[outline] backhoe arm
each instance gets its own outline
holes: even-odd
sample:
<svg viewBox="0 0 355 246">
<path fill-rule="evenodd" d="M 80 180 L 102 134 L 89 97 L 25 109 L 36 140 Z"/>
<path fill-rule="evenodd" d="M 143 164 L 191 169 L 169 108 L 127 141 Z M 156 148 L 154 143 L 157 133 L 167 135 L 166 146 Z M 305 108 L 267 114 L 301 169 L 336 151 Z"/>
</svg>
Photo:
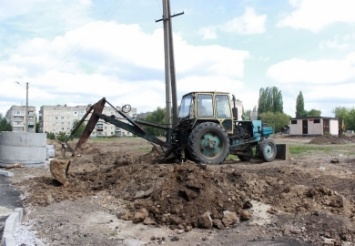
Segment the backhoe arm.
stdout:
<svg viewBox="0 0 355 246">
<path fill-rule="evenodd" d="M 168 131 L 172 129 L 157 124 L 136 120 L 140 123 L 138 124 L 135 120 L 131 118 L 123 112 L 117 109 L 104 98 L 103 98 L 89 108 L 86 113 L 83 117 L 74 128 L 70 135 L 67 139 L 62 145 L 63 149 L 68 149 L 72 152 L 72 156 L 75 156 L 75 151 L 81 148 L 83 144 L 85 144 L 91 134 L 95 129 L 97 122 L 101 119 L 118 127 L 128 131 L 137 136 L 145 139 L 150 142 L 154 143 L 164 148 L 168 148 L 171 142 L 166 142 L 160 139 L 153 135 L 147 133 L 140 125 L 150 126 L 166 130 Z M 74 149 L 67 143 L 72 137 L 86 119 L 91 113 L 90 119 L 88 120 L 87 124 L 76 145 Z M 109 116 L 102 113 L 106 103 L 116 110 L 122 117 L 128 121 L 128 123 L 116 118 L 114 115 Z"/>
</svg>

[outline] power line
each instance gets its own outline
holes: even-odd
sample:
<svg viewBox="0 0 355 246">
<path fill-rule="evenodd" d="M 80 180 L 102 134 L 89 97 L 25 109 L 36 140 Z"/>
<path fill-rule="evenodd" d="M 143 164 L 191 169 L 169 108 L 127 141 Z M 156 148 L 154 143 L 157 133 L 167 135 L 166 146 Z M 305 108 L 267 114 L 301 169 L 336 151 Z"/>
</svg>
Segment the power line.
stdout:
<svg viewBox="0 0 355 246">
<path fill-rule="evenodd" d="M 122 6 L 125 2 L 125 0 L 114 0 L 104 13 L 99 19 L 101 21 L 106 21 L 110 18 L 116 13 L 118 12 L 118 11 Z M 86 38 L 86 36 L 84 36 L 79 42 L 72 47 L 69 51 L 58 63 L 55 67 L 55 69 L 61 68 L 63 66 L 67 63 L 70 57 L 71 57 L 81 49 Z"/>
</svg>

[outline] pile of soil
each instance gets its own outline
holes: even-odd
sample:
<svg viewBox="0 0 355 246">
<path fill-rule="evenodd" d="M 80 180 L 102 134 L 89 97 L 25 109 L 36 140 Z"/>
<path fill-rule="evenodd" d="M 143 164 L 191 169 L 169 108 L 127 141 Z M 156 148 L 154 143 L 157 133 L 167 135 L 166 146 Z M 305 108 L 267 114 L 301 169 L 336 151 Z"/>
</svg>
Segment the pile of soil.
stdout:
<svg viewBox="0 0 355 246">
<path fill-rule="evenodd" d="M 309 143 L 310 144 L 317 144 L 321 145 L 334 144 L 342 144 L 355 143 L 355 137 L 353 136 L 341 136 L 325 135 L 321 135 L 323 136 L 318 136 L 312 139 Z"/>
<path fill-rule="evenodd" d="M 204 165 L 187 162 L 182 164 L 157 164 L 161 157 L 155 149 L 145 154 L 138 154 L 134 148 L 130 151 L 117 151 L 112 144 L 105 148 L 91 143 L 86 145 L 79 155 L 71 159 L 72 163 L 70 167 L 67 186 L 62 185 L 52 178 L 50 172 L 46 175 L 31 178 L 15 185 L 27 188 L 23 205 L 44 207 L 64 201 L 74 201 L 87 197 L 93 198 L 100 197 L 100 203 L 120 219 L 158 227 L 168 226 L 172 229 L 188 231 L 198 228 L 216 228 L 221 229 L 233 227 L 254 220 L 255 203 L 268 205 L 267 213 L 278 217 L 278 221 L 273 224 L 273 236 L 300 236 L 309 241 L 319 243 L 323 237 L 331 238 L 339 242 L 355 242 L 355 196 L 353 189 L 355 182 L 351 172 L 338 177 L 339 171 L 334 173 L 321 173 L 323 169 L 315 168 L 315 161 L 310 161 L 311 165 L 307 170 L 303 166 L 297 167 L 293 163 L 279 162 L 263 164 L 248 163 L 248 165 L 235 164 L 213 165 Z M 347 164 L 341 160 L 336 167 L 340 167 Z M 116 209 L 124 204 L 126 209 Z M 320 163 L 322 168 L 329 163 Z M 300 159 L 299 163 L 307 163 Z"/>
<path fill-rule="evenodd" d="M 249 220 L 253 215 L 248 211 L 252 206 L 251 200 L 260 201 L 273 206 L 269 213 L 285 212 L 290 213 L 321 211 L 344 215 L 349 218 L 355 215 L 355 205 L 333 190 L 325 187 L 326 183 L 300 171 L 297 172 L 282 168 L 272 168 L 259 172 L 255 170 L 239 170 L 230 165 L 222 166 L 209 166 L 191 163 L 179 164 L 156 164 L 156 162 L 146 163 L 154 159 L 154 152 L 144 155 L 136 156 L 125 153 L 109 152 L 99 153 L 92 155 L 92 164 L 96 168 L 87 168 L 91 171 L 81 169 L 81 159 L 75 159 L 69 177 L 70 184 L 64 188 L 51 177 L 37 177 L 26 183 L 30 190 L 37 191 L 27 195 L 25 203 L 40 206 L 47 206 L 52 203 L 67 200 L 74 200 L 84 196 L 93 196 L 100 192 L 106 192 L 110 197 L 127 201 L 127 212 L 117 215 L 123 219 L 159 225 L 169 225 L 173 227 L 196 228 L 227 227 L 238 221 Z M 348 187 L 355 186 L 355 180 L 349 180 Z"/>
</svg>

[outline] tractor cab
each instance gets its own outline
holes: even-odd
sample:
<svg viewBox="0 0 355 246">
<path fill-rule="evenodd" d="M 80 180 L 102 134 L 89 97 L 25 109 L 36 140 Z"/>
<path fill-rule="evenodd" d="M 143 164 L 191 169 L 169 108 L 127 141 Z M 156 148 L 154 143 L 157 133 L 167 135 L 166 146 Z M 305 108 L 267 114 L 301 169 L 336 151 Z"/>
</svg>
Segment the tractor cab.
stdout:
<svg viewBox="0 0 355 246">
<path fill-rule="evenodd" d="M 192 129 L 196 123 L 197 124 L 204 122 L 214 122 L 221 125 L 225 130 L 229 133 L 233 132 L 233 124 L 232 109 L 231 109 L 229 93 L 221 92 L 190 92 L 192 93 L 185 94 L 182 98 L 178 115 L 179 121 L 186 120 L 190 120 Z"/>
<path fill-rule="evenodd" d="M 178 116 L 181 119 L 187 117 L 191 119 L 196 118 L 232 118 L 232 111 L 230 105 L 230 99 L 228 93 L 218 92 L 190 92 L 192 93 L 185 94 L 182 99 Z"/>
</svg>

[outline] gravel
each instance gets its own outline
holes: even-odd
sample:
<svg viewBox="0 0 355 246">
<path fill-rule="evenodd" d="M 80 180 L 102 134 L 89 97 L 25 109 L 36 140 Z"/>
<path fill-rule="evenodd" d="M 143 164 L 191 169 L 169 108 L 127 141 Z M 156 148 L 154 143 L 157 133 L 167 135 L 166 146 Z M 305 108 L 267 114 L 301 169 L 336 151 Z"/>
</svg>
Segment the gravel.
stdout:
<svg viewBox="0 0 355 246">
<path fill-rule="evenodd" d="M 19 224 L 15 226 L 14 231 L 14 236 L 16 243 L 16 245 L 37 246 L 43 246 L 45 245 L 43 241 L 41 239 L 37 238 L 35 232 L 32 232 L 30 223 L 22 223 L 24 224 Z"/>
</svg>

